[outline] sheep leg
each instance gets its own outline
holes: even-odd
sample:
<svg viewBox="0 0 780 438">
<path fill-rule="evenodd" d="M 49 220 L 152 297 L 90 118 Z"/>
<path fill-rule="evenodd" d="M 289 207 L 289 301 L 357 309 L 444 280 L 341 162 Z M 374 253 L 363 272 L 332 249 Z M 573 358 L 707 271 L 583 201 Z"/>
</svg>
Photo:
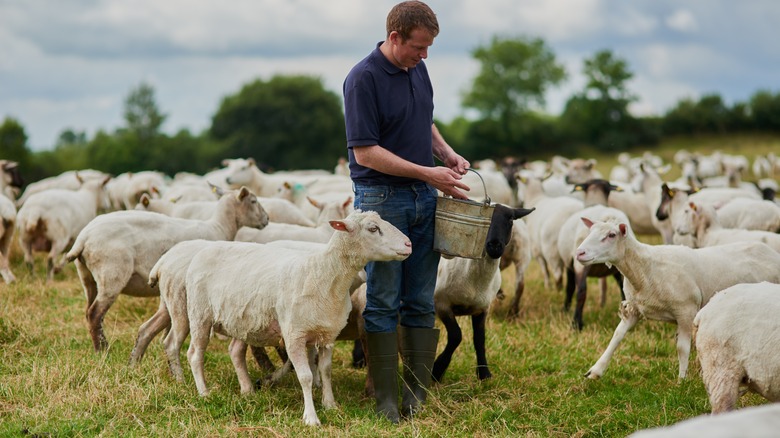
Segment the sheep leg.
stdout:
<svg viewBox="0 0 780 438">
<path fill-rule="evenodd" d="M 26 266 L 27 266 L 30 273 L 33 273 L 34 269 L 34 260 L 32 246 L 32 240 L 26 239 L 20 234 L 19 242 L 21 250 L 22 250 Z"/>
<path fill-rule="evenodd" d="M 96 298 L 98 292 L 97 285 L 91 273 L 84 263 L 77 259 L 74 262 L 77 268 L 77 271 L 84 290 L 88 308 L 90 307 Z"/>
<path fill-rule="evenodd" d="M 606 304 L 607 298 L 607 288 L 608 290 L 607 282 L 607 278 L 602 276 L 599 280 L 601 294 L 600 299 L 600 308 L 604 308 Z"/>
<path fill-rule="evenodd" d="M 157 312 L 141 326 L 134 346 L 130 356 L 130 366 L 137 365 L 141 360 L 150 342 L 163 330 L 171 327 L 171 318 L 164 302 L 161 299 Z"/>
<path fill-rule="evenodd" d="M 578 330 L 582 330 L 584 325 L 583 314 L 584 307 L 587 296 L 587 282 L 588 274 L 590 271 L 590 266 L 581 266 L 575 266 L 575 277 L 576 293 L 577 299 L 572 326 Z"/>
<path fill-rule="evenodd" d="M 477 368 L 476 370 L 479 380 L 483 380 L 493 377 L 489 369 L 486 358 L 485 337 L 487 312 L 483 312 L 471 317 L 473 333 L 473 340 L 477 361 Z"/>
<path fill-rule="evenodd" d="M 304 338 L 298 338 L 290 339 L 290 343 L 285 337 L 285 344 L 289 358 L 294 368 L 303 392 L 304 400 L 304 411 L 303 420 L 306 425 L 319 425 L 321 424 L 316 412 L 313 401 L 312 388 L 313 377 L 312 372 L 309 366 L 309 356 Z"/>
<path fill-rule="evenodd" d="M 613 276 L 620 290 L 621 298 L 621 302 L 626 300 L 626 297 L 624 289 L 624 278 L 622 274 L 618 271 L 616 270 Z M 604 304 L 602 304 L 602 307 L 604 307 Z"/>
<path fill-rule="evenodd" d="M 678 318 L 677 337 L 677 342 L 676 342 L 679 364 L 679 380 L 686 378 L 691 347 L 692 331 L 692 322 L 695 316 L 695 314 L 686 319 Z"/>
<path fill-rule="evenodd" d="M 539 255 L 536 259 L 540 266 L 543 275 L 544 285 L 545 289 L 550 289 L 551 285 L 550 278 L 550 274 L 547 263 L 543 256 Z"/>
<path fill-rule="evenodd" d="M 636 308 L 625 300 L 621 305 L 619 312 L 621 320 L 615 331 L 611 340 L 607 348 L 598 360 L 588 371 L 584 376 L 593 379 L 597 379 L 601 377 L 605 371 L 613 354 L 628 331 L 638 322 L 640 314 Z"/>
<path fill-rule="evenodd" d="M 68 242 L 52 241 L 51 248 L 47 256 L 47 278 L 49 281 L 53 280 L 55 274 L 59 273 L 63 265 L 62 260 L 66 246 Z M 59 255 L 62 255 L 59 260 L 55 262 Z"/>
<path fill-rule="evenodd" d="M 208 345 L 212 326 L 211 321 L 205 320 L 191 323 L 190 327 L 191 337 L 191 342 L 187 354 L 188 359 L 199 394 L 204 397 L 209 394 L 209 390 L 207 389 L 204 374 L 204 358 L 206 349 Z"/>
<path fill-rule="evenodd" d="M 4 252 L 0 257 L 0 276 L 1 274 L 3 279 L 6 284 L 13 283 L 16 279 L 13 273 L 11 272 L 8 259 L 7 252 Z"/>
<path fill-rule="evenodd" d="M 265 350 L 265 348 L 252 345 L 250 346 L 250 350 L 258 366 L 265 371 L 271 372 L 275 370 L 275 367 Z"/>
<path fill-rule="evenodd" d="M 519 304 L 522 296 L 524 292 L 524 274 L 518 267 L 515 274 L 516 278 L 515 292 L 513 298 L 511 302 L 508 317 L 512 319 L 519 317 L 520 312 L 519 308 Z"/>
<path fill-rule="evenodd" d="M 702 378 L 710 401 L 712 414 L 716 414 L 731 411 L 735 408 L 740 395 L 739 388 L 745 372 L 738 365 L 734 364 L 729 360 L 725 360 L 721 357 L 699 350 L 699 359 L 702 365 Z"/>
<path fill-rule="evenodd" d="M 171 320 L 171 326 L 167 336 L 164 338 L 164 348 L 170 372 L 177 381 L 184 382 L 184 376 L 180 360 L 181 349 L 184 342 L 190 331 L 189 320 L 186 309 L 182 308 L 183 306 L 173 305 L 168 309 L 168 313 Z"/>
<path fill-rule="evenodd" d="M 273 384 L 280 380 L 281 378 L 289 372 L 292 367 L 292 362 L 288 359 L 283 365 L 265 378 L 264 381 L 265 384 Z"/>
<path fill-rule="evenodd" d="M 331 343 L 319 348 L 318 353 L 319 358 L 318 362 L 319 374 L 321 379 L 322 391 L 322 404 L 325 409 L 330 409 L 337 408 L 338 406 L 333 393 L 332 386 L 332 380 L 331 376 L 332 370 L 332 362 L 333 344 Z"/>
<path fill-rule="evenodd" d="M 352 367 L 358 369 L 366 367 L 366 358 L 361 339 L 356 339 L 353 344 L 352 357 Z"/>
<path fill-rule="evenodd" d="M 575 288 L 575 274 L 572 268 L 566 268 L 566 279 L 567 277 L 566 286 L 566 291 L 563 309 L 564 313 L 569 311 L 574 294 Z"/>
<path fill-rule="evenodd" d="M 442 378 L 450 364 L 453 354 L 462 340 L 462 332 L 452 311 L 440 313 L 439 317 L 447 331 L 447 343 L 443 351 L 435 360 L 432 372 L 432 376 L 435 382 L 441 382 Z"/>
<path fill-rule="evenodd" d="M 313 387 L 321 388 L 322 384 L 322 381 L 320 377 L 320 373 L 318 370 L 319 366 L 318 361 L 318 349 L 311 345 L 308 349 L 309 366 L 312 373 L 312 383 Z"/>
<path fill-rule="evenodd" d="M 87 310 L 86 316 L 88 321 L 89 331 L 93 341 L 93 345 L 96 352 L 104 350 L 108 347 L 108 342 L 104 334 L 102 324 L 104 316 L 115 300 L 117 298 L 102 300 L 98 297 Z"/>
<path fill-rule="evenodd" d="M 248 372 L 247 367 L 246 360 L 247 344 L 240 340 L 234 338 L 231 341 L 228 348 L 229 354 L 238 378 L 241 394 L 247 394 L 254 391 L 254 387 Z"/>
</svg>

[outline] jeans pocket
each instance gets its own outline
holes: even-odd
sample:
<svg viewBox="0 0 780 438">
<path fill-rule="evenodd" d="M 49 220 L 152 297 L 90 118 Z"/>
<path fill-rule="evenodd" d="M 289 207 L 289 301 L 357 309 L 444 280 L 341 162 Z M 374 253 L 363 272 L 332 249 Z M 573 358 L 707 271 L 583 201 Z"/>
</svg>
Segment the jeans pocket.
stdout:
<svg viewBox="0 0 780 438">
<path fill-rule="evenodd" d="M 356 192 L 357 204 L 364 209 L 367 207 L 378 206 L 384 203 L 388 198 L 388 191 L 386 188 L 378 187 L 374 188 L 358 189 Z"/>
</svg>

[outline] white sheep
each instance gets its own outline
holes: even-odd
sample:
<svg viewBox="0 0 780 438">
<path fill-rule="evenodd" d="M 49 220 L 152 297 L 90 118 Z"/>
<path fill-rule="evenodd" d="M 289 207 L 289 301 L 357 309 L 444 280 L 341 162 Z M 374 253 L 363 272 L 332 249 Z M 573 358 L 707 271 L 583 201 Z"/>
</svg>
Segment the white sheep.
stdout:
<svg viewBox="0 0 780 438">
<path fill-rule="evenodd" d="M 286 182 L 293 184 L 300 183 L 312 183 L 307 189 L 309 195 L 326 193 L 334 191 L 339 192 L 352 192 L 352 182 L 348 176 L 318 173 L 313 175 L 290 173 L 273 173 L 269 174 L 261 171 L 253 160 L 249 159 L 246 165 L 234 168 L 225 179 L 229 186 L 245 185 L 260 197 L 273 197 L 277 192 L 278 188 Z"/>
<path fill-rule="evenodd" d="M 180 242 L 163 254 L 151 270 L 149 274 L 149 283 L 150 287 L 159 289 L 161 297 L 157 312 L 140 327 L 135 343 L 130 355 L 130 366 L 139 365 L 149 344 L 161 331 L 167 330 L 170 335 L 171 317 L 166 303 L 176 303 L 172 306 L 177 318 L 187 319 L 186 306 L 186 273 L 190 263 L 197 252 L 209 245 L 212 241 L 198 239 Z M 177 338 L 178 333 L 164 338 L 164 347 L 166 351 L 173 349 L 174 353 L 167 356 L 171 358 L 168 364 L 172 374 L 178 381 L 183 381 L 184 377 L 178 354 L 185 339 Z M 262 347 L 252 347 L 252 352 L 259 365 L 269 371 L 275 368 Z M 189 335 L 189 328 L 186 324 L 187 330 L 184 336 Z"/>
<path fill-rule="evenodd" d="M 320 211 L 316 227 L 311 227 L 285 223 L 270 223 L 262 230 L 243 228 L 239 230 L 235 238 L 236 241 L 267 243 L 278 240 L 292 240 L 325 243 L 330 239 L 334 231 L 329 221 L 346 217 L 352 209 L 352 196 L 345 199 L 323 203 L 319 203 L 310 198 L 310 200 Z"/>
<path fill-rule="evenodd" d="M 630 231 L 628 223 L 596 222 L 582 217 L 583 222 L 590 228 L 590 233 L 577 250 L 576 259 L 585 265 L 604 263 L 615 266 L 624 276 L 624 289 L 626 300 L 622 302 L 619 313 L 621 320 L 606 350 L 585 376 L 595 379 L 602 376 L 615 350 L 628 330 L 638 322 L 640 316 L 650 319 L 677 323 L 677 350 L 679 362 L 679 378 L 685 378 L 688 368 L 693 320 L 696 313 L 716 292 L 738 283 L 767 281 L 780 282 L 780 254 L 763 243 L 746 242 L 696 249 L 678 245 L 649 245 L 638 241 Z"/>
<path fill-rule="evenodd" d="M 679 219 L 675 218 L 682 210 L 689 200 L 711 205 L 721 205 L 732 200 L 745 197 L 743 198 L 761 199 L 758 195 L 744 190 L 732 188 L 706 188 L 696 191 L 691 194 L 687 191 L 679 188 L 673 188 L 664 183 L 661 189 L 661 200 L 657 207 L 656 214 L 656 218 L 669 223 L 669 229 L 672 233 L 672 243 L 693 246 L 689 239 L 674 233 L 672 223 L 680 223 Z"/>
<path fill-rule="evenodd" d="M 144 193 L 135 209 L 161 213 L 173 217 L 206 220 L 212 216 L 219 201 L 195 201 L 183 202 L 179 199 L 174 200 L 160 199 L 154 199 Z M 268 214 L 269 222 L 293 224 L 308 227 L 314 227 L 315 223 L 305 216 L 297 206 L 286 200 L 278 198 L 266 198 L 258 197 L 257 199 Z"/>
<path fill-rule="evenodd" d="M 772 402 L 780 401 L 780 359 L 777 354 L 780 349 L 780 322 L 777 318 L 780 307 L 780 284 L 762 282 L 760 283 L 734 285 L 718 293 L 699 311 L 694 319 L 695 342 L 702 371 L 702 378 L 708 394 L 713 414 L 724 412 L 734 409 L 740 394 L 740 385 Z"/>
<path fill-rule="evenodd" d="M 770 246 L 776 251 L 780 252 L 780 234 L 768 231 L 727 228 L 722 227 L 719 220 L 719 215 L 712 205 L 689 201 L 681 211 L 673 216 L 673 224 L 676 235 L 684 236 L 692 236 L 691 242 L 693 247 L 706 247 L 742 241 L 753 241 L 762 242 Z"/>
<path fill-rule="evenodd" d="M 719 415 L 704 414 L 671 425 L 640 430 L 630 435 L 629 438 L 678 438 L 705 437 L 709 438 L 760 437 L 768 438 L 777 436 L 780 425 L 780 404 L 772 403 L 763 405 L 749 407 Z"/>
<path fill-rule="evenodd" d="M 5 196 L 0 194 L 0 274 L 7 285 L 15 281 L 15 277 L 10 268 L 9 260 L 12 241 L 15 231 L 17 211 L 13 201 Z"/>
<path fill-rule="evenodd" d="M 566 294 L 563 307 L 565 311 L 569 311 L 573 297 L 577 296 L 572 326 L 582 331 L 584 325 L 583 312 L 587 294 L 587 277 L 597 277 L 604 279 L 609 276 L 613 277 L 623 292 L 623 277 L 617 269 L 603 264 L 596 264 L 584 265 L 576 259 L 576 253 L 579 246 L 585 239 L 589 233 L 588 227 L 582 222 L 581 218 L 586 217 L 592 220 L 617 222 L 626 223 L 630 222 L 626 214 L 620 210 L 603 205 L 593 205 L 573 214 L 559 227 L 558 248 L 558 254 L 567 271 Z M 606 295 L 606 287 L 604 283 L 602 291 L 601 305 L 605 305 Z M 629 226 L 629 232 L 633 232 Z"/>
<path fill-rule="evenodd" d="M 737 228 L 751 230 L 760 230 L 774 232 L 780 232 L 780 205 L 772 201 L 766 200 L 759 200 L 748 198 L 737 198 L 727 202 L 722 205 L 716 205 L 717 213 L 720 224 L 725 228 Z"/>
<path fill-rule="evenodd" d="M 434 296 L 434 303 L 436 314 L 447 329 L 447 344 L 434 362 L 432 376 L 435 381 L 441 381 L 462 338 L 462 334 L 456 316 L 471 316 L 473 341 L 477 360 L 476 374 L 481 381 L 492 376 L 487 363 L 485 351 L 485 324 L 489 308 L 501 286 L 500 259 L 511 239 L 514 221 L 531 213 L 534 209 L 512 208 L 497 203 L 494 209 L 485 244 L 485 255 L 478 259 L 456 257 L 442 259 L 439 264 Z"/>
<path fill-rule="evenodd" d="M 84 169 L 80 170 L 74 170 L 66 171 L 56 176 L 45 178 L 27 185 L 21 196 L 15 201 L 18 208 L 32 195 L 39 192 L 50 189 L 62 189 L 77 190 L 81 187 L 83 182 L 89 180 L 94 179 L 103 180 L 109 175 L 103 172 L 91 169 Z"/>
<path fill-rule="evenodd" d="M 104 315 L 120 294 L 144 297 L 157 296 L 159 291 L 148 286 L 148 273 L 162 254 L 178 242 L 195 239 L 216 240 L 232 240 L 239 229 L 243 226 L 261 228 L 268 224 L 268 216 L 253 194 L 247 188 L 242 188 L 234 193 L 227 193 L 220 199 L 218 208 L 213 217 L 206 221 L 176 218 L 144 211 L 117 211 L 98 216 L 81 231 L 66 259 L 75 262 L 87 300 L 87 318 L 94 347 L 97 352 L 108 346 L 101 326 Z"/>
<path fill-rule="evenodd" d="M 33 250 L 39 248 L 48 248 L 47 263 L 47 277 L 50 281 L 61 269 L 65 262 L 63 254 L 73 242 L 84 227 L 97 216 L 100 209 L 105 209 L 109 207 L 104 188 L 110 177 L 85 181 L 79 190 L 59 189 L 49 189 L 34 193 L 28 197 L 17 213 L 17 234 L 26 264 L 32 272 L 34 263 Z"/>
<path fill-rule="evenodd" d="M 156 171 L 142 171 L 129 173 L 129 177 L 124 186 L 122 201 L 125 209 L 129 210 L 134 209 L 140 198 L 143 193 L 149 194 L 155 192 L 161 193 L 167 185 L 166 177 L 163 173 Z"/>
<path fill-rule="evenodd" d="M 559 259 L 557 255 L 557 241 L 559 228 L 555 225 L 562 224 L 573 213 L 582 209 L 585 204 L 581 200 L 566 196 L 549 196 L 545 194 L 540 179 L 532 176 L 519 176 L 518 181 L 518 193 L 523 192 L 525 197 L 522 203 L 526 208 L 535 208 L 535 213 L 525 218 L 529 233 L 532 257 L 540 266 L 543 276 L 545 289 L 549 289 L 554 281 L 557 289 L 562 289 L 563 265 L 555 262 Z M 549 263 L 545 256 L 545 252 L 549 255 L 555 255 Z"/>
<path fill-rule="evenodd" d="M 399 230 L 379 217 L 375 212 L 355 211 L 345 219 L 331 222 L 335 233 L 323 251 L 304 253 L 298 250 L 239 242 L 215 244 L 199 252 L 193 259 L 186 274 L 187 308 L 191 341 L 187 354 L 199 393 L 205 397 L 208 393 L 203 374 L 204 355 L 211 329 L 249 344 L 272 345 L 282 340 L 294 367 L 304 394 L 304 422 L 308 425 L 320 425 L 314 406 L 312 395 L 312 374 L 308 361 L 307 346 L 318 348 L 320 374 L 323 386 L 323 405 L 327 408 L 337 407 L 333 395 L 330 374 L 333 343 L 345 324 L 352 306 L 348 290 L 352 281 L 368 261 L 403 260 L 411 254 L 411 243 Z M 230 351 L 237 372 L 242 393 L 251 392 L 254 387 L 246 372 L 245 353 L 238 344 Z M 183 331 L 182 323 L 173 318 L 171 332 Z"/>
</svg>

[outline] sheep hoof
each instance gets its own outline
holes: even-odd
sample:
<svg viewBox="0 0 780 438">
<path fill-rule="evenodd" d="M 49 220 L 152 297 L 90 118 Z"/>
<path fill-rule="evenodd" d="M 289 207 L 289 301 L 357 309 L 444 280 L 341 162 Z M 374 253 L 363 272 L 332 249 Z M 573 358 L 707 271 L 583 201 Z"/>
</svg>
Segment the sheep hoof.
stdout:
<svg viewBox="0 0 780 438">
<path fill-rule="evenodd" d="M 590 370 L 583 376 L 590 379 L 595 380 L 599 379 L 602 376 L 592 370 Z"/>
</svg>

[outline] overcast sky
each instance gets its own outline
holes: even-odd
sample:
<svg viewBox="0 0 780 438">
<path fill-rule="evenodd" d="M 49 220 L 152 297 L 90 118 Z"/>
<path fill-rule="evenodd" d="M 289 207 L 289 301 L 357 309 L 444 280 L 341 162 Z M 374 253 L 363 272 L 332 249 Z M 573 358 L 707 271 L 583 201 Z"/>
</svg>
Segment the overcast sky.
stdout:
<svg viewBox="0 0 780 438">
<path fill-rule="evenodd" d="M 258 78 L 266 80 L 275 74 L 306 74 L 321 77 L 327 88 L 341 95 L 341 85 L 348 70 L 385 37 L 385 15 L 396 1 L 370 0 L 0 0 L 0 118 L 15 117 L 25 128 L 33 151 L 51 147 L 64 129 L 85 130 L 90 137 L 99 129 L 111 131 L 123 125 L 123 102 L 129 92 L 143 81 L 153 85 L 159 109 L 169 116 L 162 129 L 171 134 L 185 127 L 195 134 L 206 128 L 224 96 L 237 93 L 243 85 Z M 462 92 L 470 87 L 480 65 L 470 57 L 474 47 L 488 45 L 492 36 L 542 38 L 569 72 L 569 80 L 547 94 L 547 112 L 559 115 L 566 98 L 583 87 L 582 60 L 605 48 L 626 60 L 634 76 L 628 86 L 640 99 L 631 109 L 636 115 L 663 114 L 682 98 L 717 92 L 729 103 L 748 100 L 757 89 L 780 92 L 780 0 L 429 0 L 440 21 L 441 32 L 429 52 L 428 64 L 435 91 L 435 117 L 446 122 L 463 112 L 460 106 Z"/>
</svg>

